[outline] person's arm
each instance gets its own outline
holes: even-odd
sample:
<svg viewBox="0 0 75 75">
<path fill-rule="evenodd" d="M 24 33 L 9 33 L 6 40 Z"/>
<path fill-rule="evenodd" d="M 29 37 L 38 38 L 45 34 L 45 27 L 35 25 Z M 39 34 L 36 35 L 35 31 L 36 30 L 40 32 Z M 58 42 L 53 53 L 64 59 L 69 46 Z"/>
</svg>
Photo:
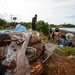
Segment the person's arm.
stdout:
<svg viewBox="0 0 75 75">
<path fill-rule="evenodd" d="M 35 16 L 35 24 L 37 22 L 37 18 Z"/>
</svg>

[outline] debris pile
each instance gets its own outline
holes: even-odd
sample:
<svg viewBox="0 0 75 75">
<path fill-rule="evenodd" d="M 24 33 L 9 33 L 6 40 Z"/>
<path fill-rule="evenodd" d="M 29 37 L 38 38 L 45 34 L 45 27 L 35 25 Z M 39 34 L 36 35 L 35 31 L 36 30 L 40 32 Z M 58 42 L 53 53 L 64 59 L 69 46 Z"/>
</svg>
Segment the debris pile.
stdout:
<svg viewBox="0 0 75 75">
<path fill-rule="evenodd" d="M 41 71 L 43 67 L 41 62 L 37 60 L 41 57 L 39 56 L 43 56 L 45 52 L 44 44 L 42 42 L 39 36 L 39 33 L 37 32 L 10 32 L 5 34 L 0 34 L 1 38 L 0 36 L 0 62 L 3 66 L 4 64 L 6 68 L 5 74 L 7 73 L 8 75 L 8 73 L 16 75 L 26 75 L 24 74 L 30 75 L 30 71 L 31 73 L 31 75 L 34 75 L 39 73 L 40 71 L 40 73 L 43 71 Z"/>
</svg>

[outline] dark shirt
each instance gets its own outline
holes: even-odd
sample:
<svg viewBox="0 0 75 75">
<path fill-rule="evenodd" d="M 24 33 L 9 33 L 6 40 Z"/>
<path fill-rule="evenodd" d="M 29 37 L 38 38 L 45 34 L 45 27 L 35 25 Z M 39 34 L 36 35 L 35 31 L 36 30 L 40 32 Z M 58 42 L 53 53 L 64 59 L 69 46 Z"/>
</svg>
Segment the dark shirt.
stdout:
<svg viewBox="0 0 75 75">
<path fill-rule="evenodd" d="M 36 31 L 36 25 L 37 17 L 33 17 L 32 20 L 32 30 L 35 31 Z"/>
<path fill-rule="evenodd" d="M 35 17 L 32 18 L 32 23 L 35 23 L 37 20 L 37 18 Z"/>
</svg>

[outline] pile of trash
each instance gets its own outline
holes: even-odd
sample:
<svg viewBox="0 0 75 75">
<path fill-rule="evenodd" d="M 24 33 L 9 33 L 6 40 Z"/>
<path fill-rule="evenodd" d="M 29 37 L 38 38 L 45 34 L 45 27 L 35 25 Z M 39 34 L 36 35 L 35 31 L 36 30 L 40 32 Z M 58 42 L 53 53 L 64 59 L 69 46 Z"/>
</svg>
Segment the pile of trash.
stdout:
<svg viewBox="0 0 75 75">
<path fill-rule="evenodd" d="M 39 34 L 36 30 L 35 32 L 31 31 L 28 32 L 25 27 L 19 24 L 20 25 L 17 25 L 13 31 L 9 30 L 4 30 L 0 31 L 0 75 L 31 75 L 29 74 L 34 75 L 39 74 L 41 73 L 43 68 L 43 64 L 38 60 L 39 57 L 44 55 L 45 49 L 45 47 L 41 40 L 39 36 Z"/>
</svg>

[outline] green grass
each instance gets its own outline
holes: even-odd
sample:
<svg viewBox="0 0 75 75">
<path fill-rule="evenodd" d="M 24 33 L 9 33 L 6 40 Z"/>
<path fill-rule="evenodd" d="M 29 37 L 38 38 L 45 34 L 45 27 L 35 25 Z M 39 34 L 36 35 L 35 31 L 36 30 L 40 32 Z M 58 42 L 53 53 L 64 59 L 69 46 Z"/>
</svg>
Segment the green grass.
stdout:
<svg viewBox="0 0 75 75">
<path fill-rule="evenodd" d="M 62 53 L 62 49 L 60 48 L 58 48 L 54 51 L 57 53 L 61 55 Z"/>
<path fill-rule="evenodd" d="M 69 56 L 70 55 L 74 55 L 75 57 L 75 48 L 69 47 L 67 46 L 65 47 L 61 49 L 62 48 L 58 48 L 54 51 L 57 52 L 55 53 L 62 54 L 62 53 Z"/>
<path fill-rule="evenodd" d="M 66 55 L 74 55 L 75 57 L 75 48 L 69 47 L 67 46 L 63 49 Z"/>
</svg>

